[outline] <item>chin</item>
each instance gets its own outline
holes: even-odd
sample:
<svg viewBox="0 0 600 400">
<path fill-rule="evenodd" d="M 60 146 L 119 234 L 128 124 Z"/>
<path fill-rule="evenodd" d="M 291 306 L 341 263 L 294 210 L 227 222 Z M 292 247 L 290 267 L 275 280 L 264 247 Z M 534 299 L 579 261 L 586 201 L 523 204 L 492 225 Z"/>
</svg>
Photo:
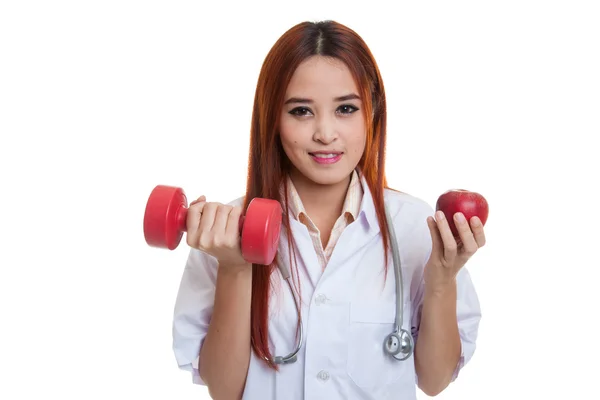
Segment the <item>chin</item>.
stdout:
<svg viewBox="0 0 600 400">
<path fill-rule="evenodd" d="M 353 171 L 353 168 L 336 168 L 325 171 L 311 168 L 307 171 L 299 171 L 304 177 L 316 184 L 321 185 L 334 185 L 342 183 L 342 182 L 347 183 L 350 176 Z"/>
</svg>

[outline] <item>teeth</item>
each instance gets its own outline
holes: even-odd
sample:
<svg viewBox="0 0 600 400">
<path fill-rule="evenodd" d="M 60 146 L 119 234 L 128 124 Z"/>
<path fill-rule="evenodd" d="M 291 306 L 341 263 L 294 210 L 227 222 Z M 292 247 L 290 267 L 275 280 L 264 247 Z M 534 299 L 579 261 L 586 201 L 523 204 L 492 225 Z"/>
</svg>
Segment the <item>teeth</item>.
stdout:
<svg viewBox="0 0 600 400">
<path fill-rule="evenodd" d="M 318 158 L 325 158 L 323 159 L 329 158 L 333 158 L 337 156 L 339 154 L 335 154 L 332 153 L 328 154 L 314 154 L 312 155 Z"/>
</svg>

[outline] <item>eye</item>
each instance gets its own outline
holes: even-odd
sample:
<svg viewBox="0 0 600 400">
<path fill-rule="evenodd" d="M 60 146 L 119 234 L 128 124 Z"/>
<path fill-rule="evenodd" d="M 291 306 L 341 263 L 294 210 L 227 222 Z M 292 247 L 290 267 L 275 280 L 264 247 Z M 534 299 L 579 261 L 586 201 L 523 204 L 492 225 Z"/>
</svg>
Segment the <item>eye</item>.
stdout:
<svg viewBox="0 0 600 400">
<path fill-rule="evenodd" d="M 338 107 L 338 111 L 343 114 L 351 114 L 359 110 L 358 109 L 358 108 L 352 105 L 347 104 L 345 105 L 340 105 L 342 106 Z"/>
<path fill-rule="evenodd" d="M 306 116 L 310 114 L 311 112 L 308 108 L 304 107 L 297 107 L 288 112 L 290 113 L 289 114 L 297 116 Z"/>
</svg>

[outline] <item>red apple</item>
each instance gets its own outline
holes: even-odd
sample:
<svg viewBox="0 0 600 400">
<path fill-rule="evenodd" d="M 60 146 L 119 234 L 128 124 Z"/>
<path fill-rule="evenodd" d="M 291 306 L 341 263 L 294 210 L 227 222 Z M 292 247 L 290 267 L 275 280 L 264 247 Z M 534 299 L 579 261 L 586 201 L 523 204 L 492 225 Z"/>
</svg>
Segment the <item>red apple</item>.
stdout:
<svg viewBox="0 0 600 400">
<path fill-rule="evenodd" d="M 459 236 L 457 229 L 454 223 L 454 214 L 458 212 L 463 213 L 468 222 L 474 216 L 478 216 L 484 226 L 488 216 L 488 204 L 486 200 L 481 194 L 463 189 L 451 189 L 442 194 L 438 199 L 436 205 L 436 211 L 441 210 L 444 214 L 449 224 L 451 230 L 455 238 Z"/>
</svg>

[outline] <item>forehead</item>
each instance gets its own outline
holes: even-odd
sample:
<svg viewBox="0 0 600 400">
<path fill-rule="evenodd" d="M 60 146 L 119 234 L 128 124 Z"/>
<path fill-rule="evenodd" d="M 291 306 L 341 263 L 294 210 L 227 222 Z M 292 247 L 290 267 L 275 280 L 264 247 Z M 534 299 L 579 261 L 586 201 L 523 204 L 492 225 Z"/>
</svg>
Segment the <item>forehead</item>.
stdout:
<svg viewBox="0 0 600 400">
<path fill-rule="evenodd" d="M 295 96 L 299 95 L 306 96 L 319 97 L 319 95 L 335 97 L 352 93 L 358 94 L 358 88 L 350 71 L 346 65 L 341 60 L 329 57 L 317 56 L 313 56 L 302 62 L 295 71 L 289 84 L 287 90 L 287 94 Z"/>
</svg>

